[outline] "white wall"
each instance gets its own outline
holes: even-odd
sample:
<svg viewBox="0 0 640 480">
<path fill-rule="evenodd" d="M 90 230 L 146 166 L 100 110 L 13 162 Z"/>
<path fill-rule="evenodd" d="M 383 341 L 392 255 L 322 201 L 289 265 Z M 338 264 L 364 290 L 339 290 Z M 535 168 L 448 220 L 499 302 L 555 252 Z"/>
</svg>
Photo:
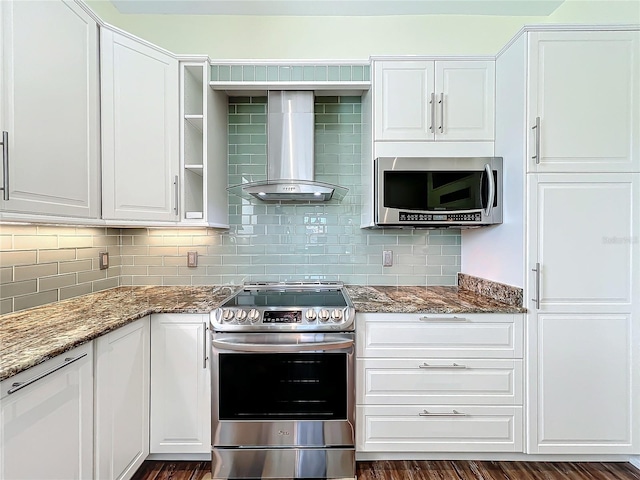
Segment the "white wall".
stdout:
<svg viewBox="0 0 640 480">
<path fill-rule="evenodd" d="M 207 54 L 213 59 L 365 59 L 372 55 L 399 54 L 447 55 L 495 55 L 524 24 L 550 23 L 640 23 L 640 3 L 636 0 L 566 0 L 550 17 L 519 17 L 440 15 L 404 16 L 334 17 L 145 15 L 124 15 L 119 13 L 111 3 L 105 0 L 88 0 L 88 4 L 105 21 L 176 53 L 187 54 Z"/>
</svg>

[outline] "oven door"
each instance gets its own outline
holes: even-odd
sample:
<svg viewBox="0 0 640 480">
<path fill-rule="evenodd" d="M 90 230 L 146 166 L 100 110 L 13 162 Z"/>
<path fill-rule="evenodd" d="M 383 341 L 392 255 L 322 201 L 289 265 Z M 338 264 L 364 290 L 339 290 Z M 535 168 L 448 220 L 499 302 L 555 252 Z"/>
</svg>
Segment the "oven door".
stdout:
<svg viewBox="0 0 640 480">
<path fill-rule="evenodd" d="M 268 448 L 273 447 L 354 447 L 355 388 L 354 377 L 354 333 L 213 333 L 212 344 L 213 353 L 212 374 L 212 442 L 214 447 Z"/>
</svg>

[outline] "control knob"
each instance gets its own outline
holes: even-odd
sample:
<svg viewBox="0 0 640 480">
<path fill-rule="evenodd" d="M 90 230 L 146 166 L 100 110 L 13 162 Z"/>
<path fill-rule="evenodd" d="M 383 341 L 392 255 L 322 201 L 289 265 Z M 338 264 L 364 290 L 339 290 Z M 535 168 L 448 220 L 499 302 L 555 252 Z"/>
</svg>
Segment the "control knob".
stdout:
<svg viewBox="0 0 640 480">
<path fill-rule="evenodd" d="M 338 309 L 334 309 L 331 314 L 331 317 L 334 322 L 340 322 L 343 316 L 342 310 Z"/>
<path fill-rule="evenodd" d="M 325 309 L 321 309 L 318 315 L 319 320 L 324 323 L 328 321 L 330 317 L 329 311 Z"/>
<path fill-rule="evenodd" d="M 235 316 L 239 323 L 243 322 L 246 318 L 247 316 L 247 312 L 241 309 L 238 309 L 236 312 Z"/>
<path fill-rule="evenodd" d="M 234 312 L 230 309 L 224 309 L 222 313 L 222 320 L 225 322 L 230 322 L 234 317 Z"/>
<path fill-rule="evenodd" d="M 317 316 L 316 311 L 312 309 L 308 309 L 306 312 L 305 316 L 308 322 L 313 322 L 316 320 Z"/>
<path fill-rule="evenodd" d="M 260 318 L 260 312 L 256 309 L 254 308 L 249 311 L 248 315 L 248 319 L 251 324 L 253 324 L 257 322 Z"/>
</svg>

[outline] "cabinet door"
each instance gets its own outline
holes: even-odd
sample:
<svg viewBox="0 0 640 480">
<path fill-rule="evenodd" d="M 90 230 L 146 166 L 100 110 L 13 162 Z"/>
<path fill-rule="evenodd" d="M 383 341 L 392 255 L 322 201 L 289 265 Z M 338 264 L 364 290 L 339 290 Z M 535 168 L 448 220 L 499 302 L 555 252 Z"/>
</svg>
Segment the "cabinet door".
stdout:
<svg viewBox="0 0 640 480">
<path fill-rule="evenodd" d="M 435 119 L 434 90 L 434 63 L 429 61 L 383 61 L 374 63 L 374 106 L 375 140 L 434 140 Z"/>
<path fill-rule="evenodd" d="M 640 281 L 638 264 L 640 260 L 640 219 L 638 215 L 640 174 L 541 174 L 529 176 L 529 217 L 533 223 L 529 235 L 528 272 L 528 307 L 535 308 L 536 287 L 539 291 L 540 309 L 547 312 L 600 310 L 629 312 Z M 539 264 L 539 275 L 532 271 Z"/>
<path fill-rule="evenodd" d="M 529 453 L 604 454 L 638 453 L 640 447 L 637 436 L 640 426 L 637 416 L 639 368 L 637 359 L 638 329 L 632 326 L 638 321 L 628 314 L 564 314 L 538 313 L 533 316 L 532 331 L 534 341 L 530 374 L 537 380 L 532 387 L 529 410 L 530 439 Z"/>
<path fill-rule="evenodd" d="M 179 152 L 178 103 L 178 63 L 176 59 L 158 50 L 107 29 L 101 29 L 102 121 L 103 191 L 103 218 L 121 220 L 177 221 L 179 192 L 178 177 Z"/>
<path fill-rule="evenodd" d="M 2 172 L 4 186 L 8 186 L 9 201 L 0 196 L 0 211 L 98 219 L 100 210 L 99 195 L 99 124 L 98 29 L 96 22 L 75 2 L 56 0 L 36 2 L 0 2 L 0 24 L 2 31 L 0 42 L 1 57 L 0 130 L 8 132 L 8 172 Z"/>
<path fill-rule="evenodd" d="M 443 61 L 435 63 L 435 83 L 436 105 L 437 109 L 435 135 L 436 140 L 459 141 L 493 141 L 495 136 L 494 132 L 495 102 L 495 61 Z"/>
<path fill-rule="evenodd" d="M 84 479 L 89 480 L 93 478 L 93 343 L 88 343 L 17 375 L 1 383 L 0 420 L 0 479 L 61 480 Z M 42 377 L 13 393 L 9 393 L 15 382 L 24 383 Z"/>
<path fill-rule="evenodd" d="M 210 392 L 210 378 L 208 356 L 208 315 L 174 314 L 152 315 L 151 339 L 151 453 L 211 453 L 210 431 L 211 427 L 210 416 L 211 409 Z"/>
<path fill-rule="evenodd" d="M 529 131 L 529 170 L 543 172 L 593 172 L 640 171 L 640 43 L 640 32 L 538 32 L 529 34 L 529 87 L 528 112 L 529 128 L 534 127 L 538 116 L 540 126 Z M 537 166 L 534 156 L 539 156 Z"/>
<path fill-rule="evenodd" d="M 132 477 L 149 453 L 149 402 L 150 346 L 149 317 L 147 316 L 97 339 L 96 344 L 96 373 L 95 385 L 96 398 L 95 442 L 96 479 L 127 479 Z"/>
</svg>

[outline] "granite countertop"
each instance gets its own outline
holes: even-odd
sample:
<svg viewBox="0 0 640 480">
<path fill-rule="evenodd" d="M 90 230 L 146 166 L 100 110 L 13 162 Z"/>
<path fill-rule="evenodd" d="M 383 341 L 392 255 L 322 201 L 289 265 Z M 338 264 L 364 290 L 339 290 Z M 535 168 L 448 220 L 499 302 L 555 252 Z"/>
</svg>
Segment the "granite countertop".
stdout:
<svg viewBox="0 0 640 480">
<path fill-rule="evenodd" d="M 234 287 L 170 287 L 154 286 L 152 287 L 119 287 L 10 314 L 0 317 L 0 381 L 140 318 L 153 313 L 208 313 L 234 292 Z"/>
<path fill-rule="evenodd" d="M 519 306 L 492 298 L 464 288 L 452 286 L 369 286 L 349 285 L 347 290 L 357 312 L 366 313 L 521 313 L 527 311 Z"/>
<path fill-rule="evenodd" d="M 239 288 L 232 286 L 131 286 L 115 288 L 6 315 L 0 317 L 0 381 L 7 378 L 140 318 L 153 313 L 197 313 L 208 314 Z M 347 290 L 358 313 L 523 313 L 521 290 L 468 276 L 459 279 L 460 287 L 388 286 L 368 286 L 348 285 Z"/>
</svg>

